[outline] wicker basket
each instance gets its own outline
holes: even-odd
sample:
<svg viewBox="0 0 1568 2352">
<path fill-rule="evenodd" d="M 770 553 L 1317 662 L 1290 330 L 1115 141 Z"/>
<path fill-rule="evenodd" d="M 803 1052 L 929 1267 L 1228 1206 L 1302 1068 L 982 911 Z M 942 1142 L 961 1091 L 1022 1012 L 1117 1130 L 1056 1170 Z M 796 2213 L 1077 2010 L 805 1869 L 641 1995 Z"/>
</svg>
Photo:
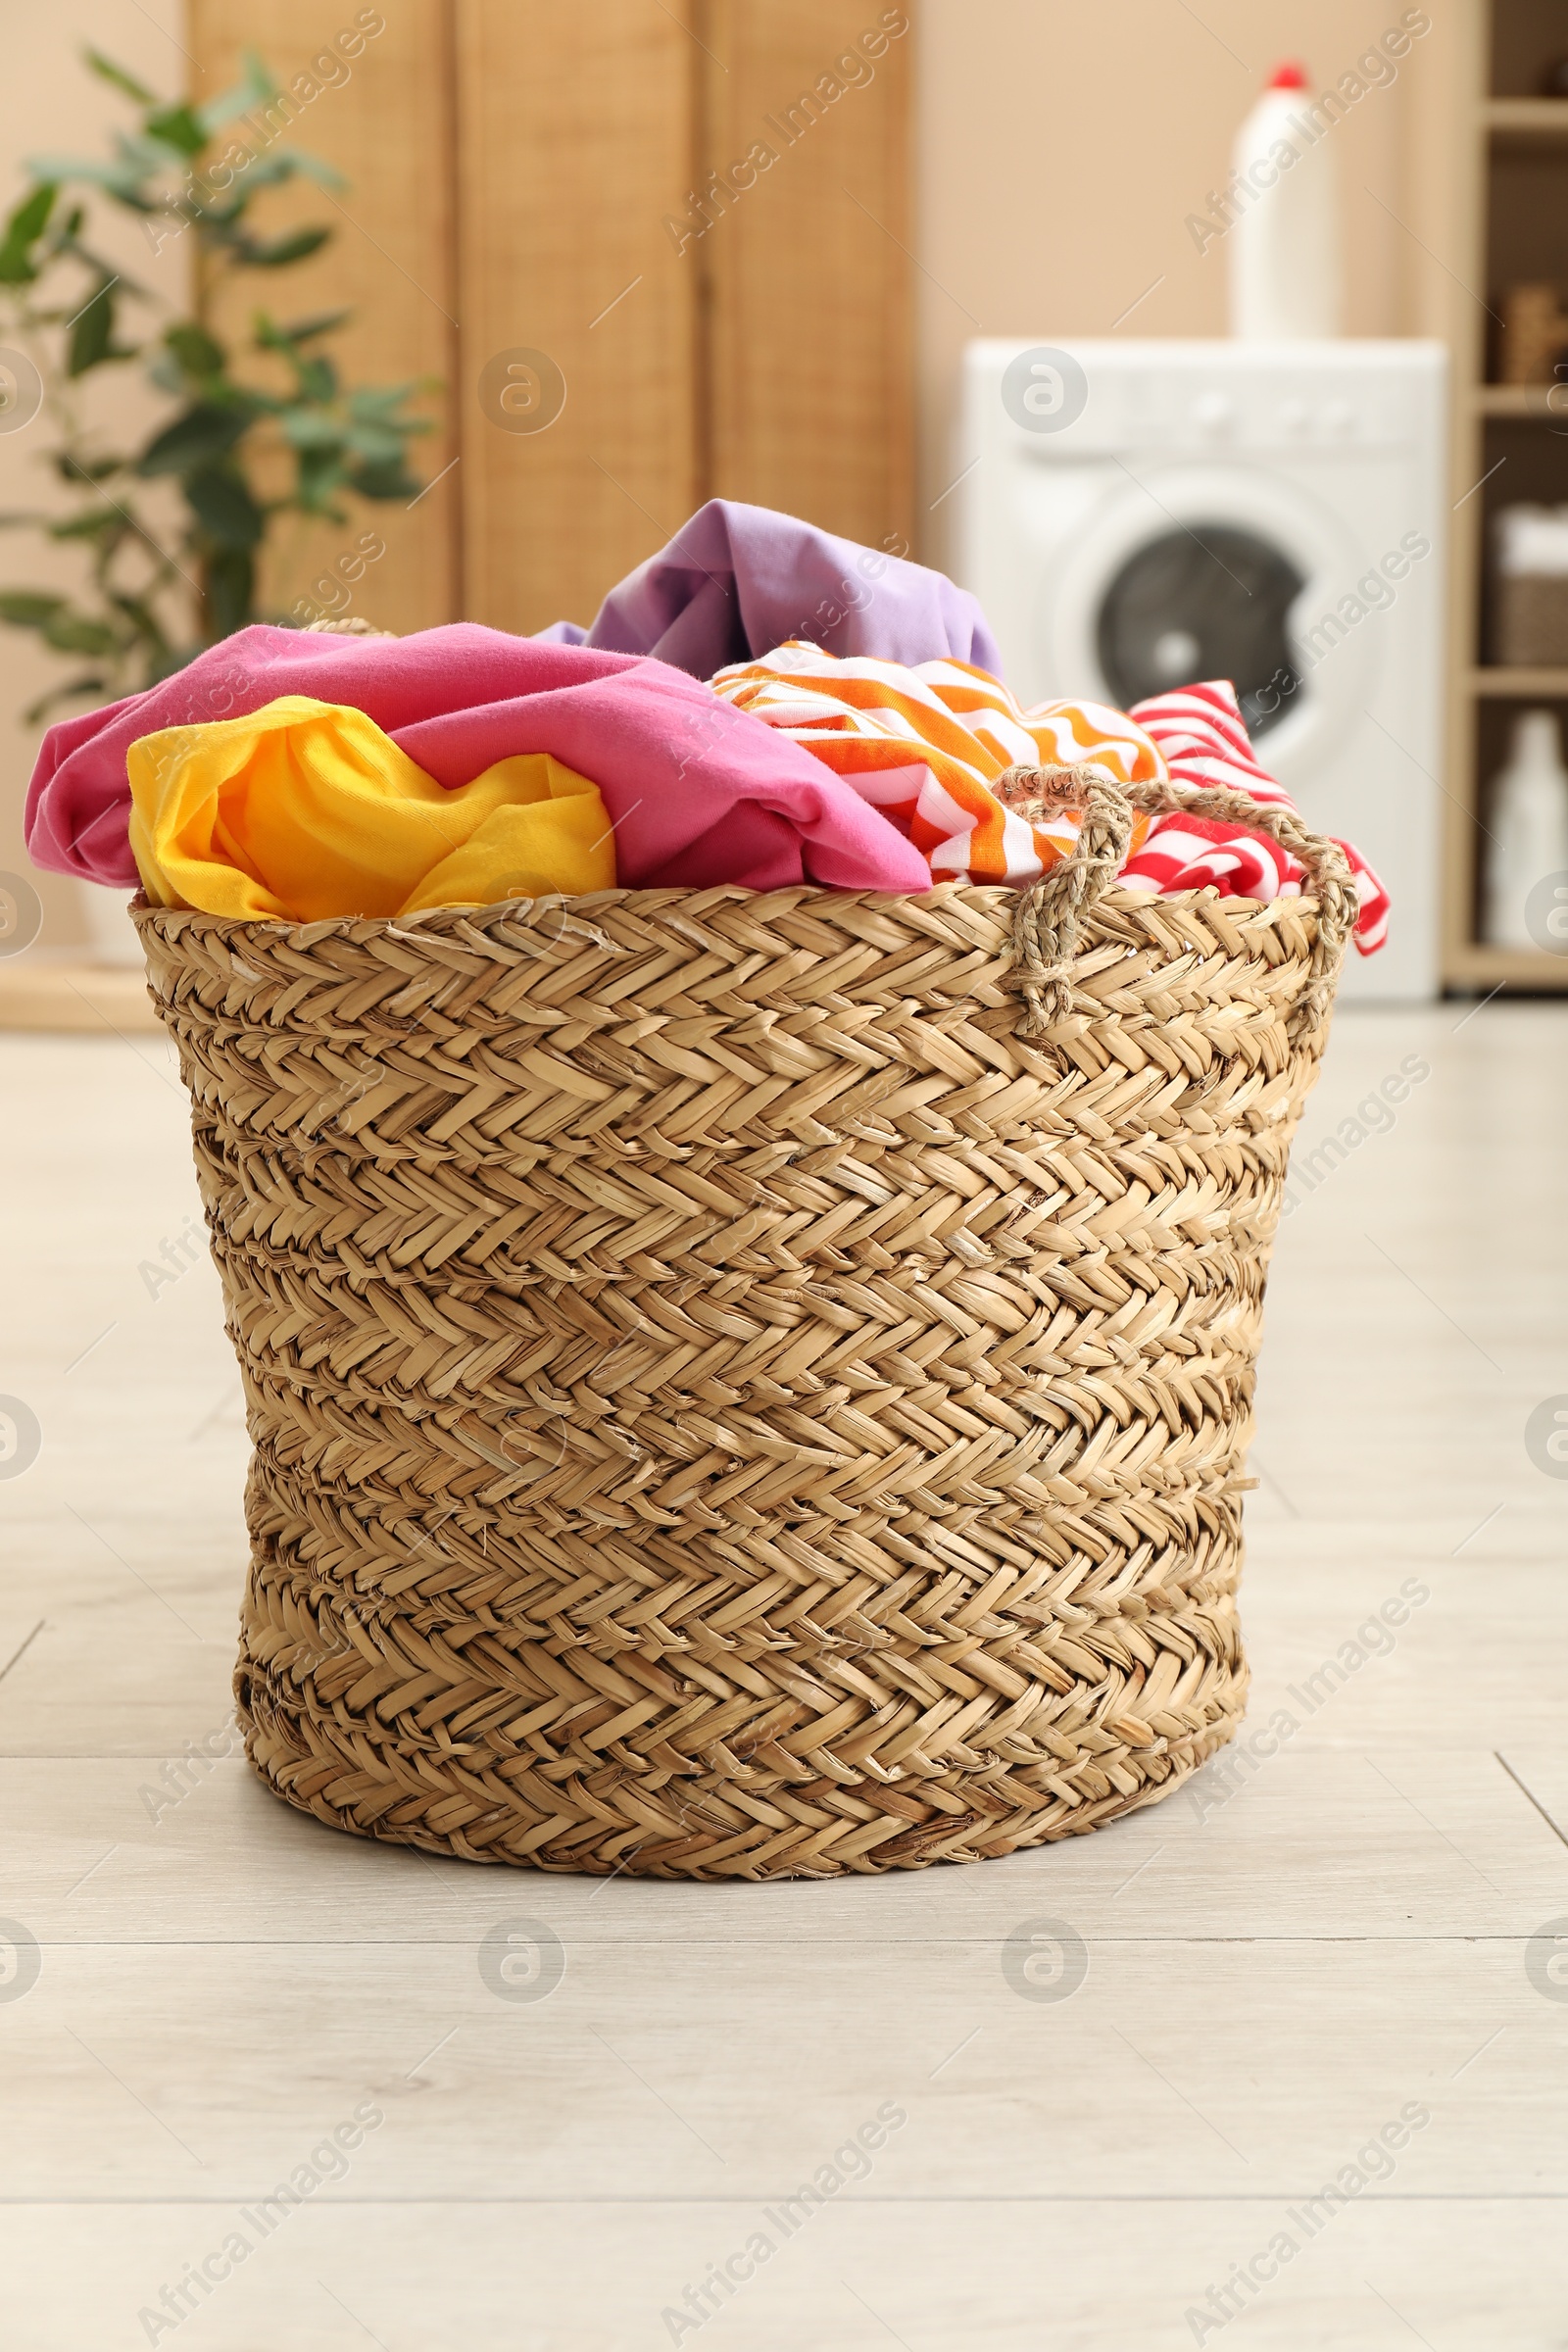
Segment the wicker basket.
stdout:
<svg viewBox="0 0 1568 2352">
<path fill-rule="evenodd" d="M 1131 816 L 1122 795 L 1078 775 L 1091 804 L 1076 858 L 1028 894 L 946 884 L 929 895 L 662 890 L 292 926 L 136 906 L 153 991 L 192 1094 L 196 1158 L 255 1443 L 247 1504 L 253 1550 L 235 1689 L 251 1760 L 275 1792 L 332 1826 L 438 1853 L 569 1871 L 712 1879 L 819 1876 L 993 1856 L 1096 1827 L 1170 1789 L 1233 1733 L 1247 1685 L 1235 1611 L 1244 1458 L 1265 1272 L 1295 1122 L 1315 1071 L 1354 901 L 1342 854 L 1284 815 L 1215 793 L 1183 804 L 1264 826 L 1308 861 L 1315 900 L 1148 899 L 1110 886 Z"/>
</svg>

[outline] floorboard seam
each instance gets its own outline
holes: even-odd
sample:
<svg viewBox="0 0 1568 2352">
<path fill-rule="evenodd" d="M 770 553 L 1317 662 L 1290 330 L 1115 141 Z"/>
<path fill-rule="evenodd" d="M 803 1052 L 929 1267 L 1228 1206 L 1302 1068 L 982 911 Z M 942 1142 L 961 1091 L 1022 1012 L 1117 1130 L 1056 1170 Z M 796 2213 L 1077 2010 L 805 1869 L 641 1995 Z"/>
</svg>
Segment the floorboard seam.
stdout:
<svg viewBox="0 0 1568 2352">
<path fill-rule="evenodd" d="M 0 1682 L 3 1682 L 24 1654 L 38 1635 L 44 1630 L 47 1623 L 46 1619 L 41 1618 L 24 1639 L 19 1647 L 0 1671 Z"/>
<path fill-rule="evenodd" d="M 1559 1842 L 1568 1845 L 1568 1838 L 1555 1820 L 1507 1761 L 1501 1751 L 1494 1750 L 1494 1755 L 1505 1774 L 1514 1784 L 1530 1804 L 1545 1823 Z"/>
</svg>

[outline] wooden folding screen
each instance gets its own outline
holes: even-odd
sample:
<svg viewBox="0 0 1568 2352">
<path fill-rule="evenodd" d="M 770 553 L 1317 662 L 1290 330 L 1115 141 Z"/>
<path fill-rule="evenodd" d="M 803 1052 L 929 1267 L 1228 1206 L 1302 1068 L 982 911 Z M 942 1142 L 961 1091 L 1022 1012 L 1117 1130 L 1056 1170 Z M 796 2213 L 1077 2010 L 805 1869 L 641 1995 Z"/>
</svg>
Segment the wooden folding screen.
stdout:
<svg viewBox="0 0 1568 2352">
<path fill-rule="evenodd" d="M 872 545 L 909 530 L 912 470 L 911 278 L 908 135 L 912 31 L 907 9 L 838 0 L 712 0 L 707 72 L 709 162 L 724 170 L 759 141 L 777 155 L 710 233 L 711 308 L 711 492 L 795 511 Z"/>
<path fill-rule="evenodd" d="M 221 306 L 218 324 L 233 343 L 244 341 L 256 308 L 287 320 L 344 305 L 353 321 L 332 346 L 348 381 L 422 380 L 444 387 L 454 382 L 460 355 L 452 282 L 455 254 L 450 36 L 443 7 L 420 0 L 362 11 L 346 0 L 334 24 L 318 0 L 269 0 L 263 13 L 244 0 L 190 0 L 191 79 L 196 97 L 208 101 L 238 82 L 244 52 L 255 50 L 300 110 L 284 135 L 290 145 L 331 164 L 348 184 L 336 192 L 296 184 L 268 199 L 266 224 L 326 221 L 335 233 L 318 257 L 281 272 L 246 271 Z M 463 600 L 457 512 L 451 475 L 411 509 L 380 503 L 343 528 L 289 529 L 272 551 L 265 583 L 271 606 L 285 612 L 300 598 L 322 612 L 351 609 L 402 633 L 455 615 Z M 415 466 L 423 481 L 439 475 L 457 453 L 451 395 L 443 388 L 420 403 L 439 429 L 415 445 Z M 385 555 L 368 564 L 360 543 L 368 535 L 385 545 Z M 368 37 L 355 15 L 383 24 Z"/>
<path fill-rule="evenodd" d="M 873 544 L 908 533 L 911 471 L 910 237 L 907 142 L 912 38 L 908 11 L 860 0 L 396 0 L 343 12 L 342 40 L 311 0 L 191 0 L 196 89 L 205 97 L 233 79 L 249 47 L 303 100 L 286 137 L 337 167 L 349 184 L 333 195 L 306 187 L 275 199 L 275 219 L 329 219 L 338 233 L 322 254 L 273 282 L 253 278 L 223 323 L 236 334 L 259 299 L 289 316 L 345 302 L 356 316 L 341 344 L 344 368 L 360 378 L 422 380 L 435 431 L 416 447 L 424 495 L 410 509 L 379 507 L 366 519 L 388 551 L 347 583 L 365 526 L 318 530 L 275 552 L 269 586 L 273 604 L 343 605 L 403 631 L 461 613 L 517 631 L 591 614 L 607 587 L 663 541 L 710 494 L 780 506 Z"/>
</svg>

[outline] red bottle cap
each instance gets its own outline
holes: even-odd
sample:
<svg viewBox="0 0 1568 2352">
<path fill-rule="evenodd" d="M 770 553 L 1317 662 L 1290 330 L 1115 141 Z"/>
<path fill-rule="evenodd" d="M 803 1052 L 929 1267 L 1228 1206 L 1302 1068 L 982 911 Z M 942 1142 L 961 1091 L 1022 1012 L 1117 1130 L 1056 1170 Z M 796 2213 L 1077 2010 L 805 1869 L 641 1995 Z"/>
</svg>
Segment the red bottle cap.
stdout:
<svg viewBox="0 0 1568 2352">
<path fill-rule="evenodd" d="M 1298 89 L 1306 87 L 1306 72 L 1299 62 L 1288 61 L 1276 67 L 1267 85 L 1271 89 Z"/>
</svg>

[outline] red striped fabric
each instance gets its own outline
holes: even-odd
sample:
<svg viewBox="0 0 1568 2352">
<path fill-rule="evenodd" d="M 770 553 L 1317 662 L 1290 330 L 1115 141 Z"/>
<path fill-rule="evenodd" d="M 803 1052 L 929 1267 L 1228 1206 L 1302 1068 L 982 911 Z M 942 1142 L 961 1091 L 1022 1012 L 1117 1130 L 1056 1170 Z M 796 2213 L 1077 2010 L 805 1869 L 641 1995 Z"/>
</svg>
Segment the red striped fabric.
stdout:
<svg viewBox="0 0 1568 2352">
<path fill-rule="evenodd" d="M 1164 895 L 1213 886 L 1227 895 L 1265 900 L 1299 893 L 1303 875 L 1299 863 L 1262 835 L 1206 819 L 1177 814 L 1159 819 L 1122 870 L 1123 885 Z M 1128 714 L 1159 746 L 1174 785 L 1244 792 L 1260 803 L 1295 809 L 1289 794 L 1256 760 L 1231 681 L 1218 679 L 1141 701 Z M 1361 904 L 1354 941 L 1361 954 L 1373 954 L 1386 943 L 1391 906 L 1385 885 L 1353 845 L 1342 841 Z"/>
</svg>

